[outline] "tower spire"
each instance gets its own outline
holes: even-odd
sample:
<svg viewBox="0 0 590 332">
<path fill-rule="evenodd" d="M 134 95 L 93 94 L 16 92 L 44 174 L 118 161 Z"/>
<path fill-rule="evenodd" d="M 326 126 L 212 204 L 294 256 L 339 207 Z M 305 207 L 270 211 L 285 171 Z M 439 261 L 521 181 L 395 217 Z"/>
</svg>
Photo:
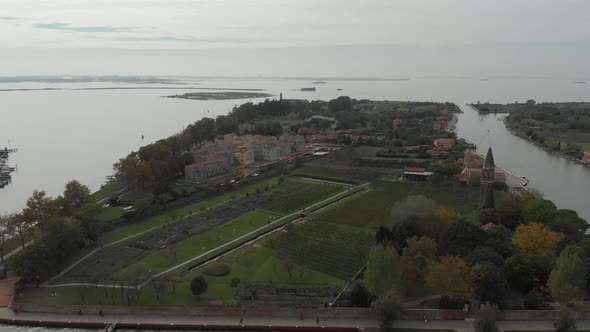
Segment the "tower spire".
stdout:
<svg viewBox="0 0 590 332">
<path fill-rule="evenodd" d="M 494 183 L 495 165 L 491 145 L 487 152 L 482 169 L 480 180 L 480 188 L 479 209 L 483 209 L 494 208 Z"/>
</svg>

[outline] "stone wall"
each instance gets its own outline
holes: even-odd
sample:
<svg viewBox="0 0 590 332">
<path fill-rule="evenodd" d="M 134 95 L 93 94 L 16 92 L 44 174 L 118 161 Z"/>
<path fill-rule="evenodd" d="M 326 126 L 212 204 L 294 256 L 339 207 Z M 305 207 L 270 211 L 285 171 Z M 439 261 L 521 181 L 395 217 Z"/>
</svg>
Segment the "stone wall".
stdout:
<svg viewBox="0 0 590 332">
<path fill-rule="evenodd" d="M 111 315 L 154 315 L 187 316 L 200 317 L 198 316 L 217 317 L 221 316 L 228 317 L 289 317 L 298 318 L 302 315 L 307 318 L 334 319 L 355 319 L 360 320 L 375 319 L 370 309 L 358 308 L 301 309 L 293 308 L 175 308 L 150 308 L 128 307 L 95 307 L 85 306 L 81 307 L 75 306 L 50 306 L 26 304 L 18 304 L 18 310 L 22 312 L 52 313 L 61 314 L 77 314 L 81 308 L 85 313 L 98 313 L 99 308 L 103 313 Z M 400 319 L 411 320 L 422 320 L 425 316 L 430 320 L 464 320 L 464 314 L 461 310 L 413 309 L 403 310 Z"/>
</svg>

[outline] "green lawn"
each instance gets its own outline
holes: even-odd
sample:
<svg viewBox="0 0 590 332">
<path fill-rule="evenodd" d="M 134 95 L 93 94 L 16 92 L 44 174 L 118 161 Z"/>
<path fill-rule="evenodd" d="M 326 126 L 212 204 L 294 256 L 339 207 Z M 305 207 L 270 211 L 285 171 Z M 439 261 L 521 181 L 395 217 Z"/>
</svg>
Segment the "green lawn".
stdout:
<svg viewBox="0 0 590 332">
<path fill-rule="evenodd" d="M 118 191 L 124 188 L 124 184 L 119 182 L 112 182 L 108 184 L 101 187 L 102 188 L 91 195 L 91 198 L 97 200 L 101 198 L 105 197 Z"/>
<path fill-rule="evenodd" d="M 122 208 L 107 207 L 103 207 L 97 216 L 98 221 L 102 223 L 107 223 L 116 219 L 120 217 L 124 214 L 124 212 Z"/>
<path fill-rule="evenodd" d="M 257 188 L 263 188 L 268 185 L 278 185 L 278 177 L 270 179 L 260 182 L 236 191 L 232 191 L 215 197 L 211 199 L 203 201 L 165 213 L 137 222 L 130 223 L 102 235 L 100 239 L 101 243 L 110 243 L 152 228 L 162 225 L 167 221 L 191 214 L 220 204 L 229 200 L 238 198 L 247 194 L 255 193 Z"/>
<path fill-rule="evenodd" d="M 582 151 L 586 151 L 590 150 L 590 143 L 577 143 L 582 147 Z"/>
<path fill-rule="evenodd" d="M 287 195 L 276 200 L 271 201 L 261 207 L 262 209 L 282 214 L 292 213 L 304 207 L 316 202 L 321 201 L 322 198 L 326 198 L 335 195 L 345 189 L 342 186 L 327 184 L 308 182 L 306 186 Z"/>
</svg>

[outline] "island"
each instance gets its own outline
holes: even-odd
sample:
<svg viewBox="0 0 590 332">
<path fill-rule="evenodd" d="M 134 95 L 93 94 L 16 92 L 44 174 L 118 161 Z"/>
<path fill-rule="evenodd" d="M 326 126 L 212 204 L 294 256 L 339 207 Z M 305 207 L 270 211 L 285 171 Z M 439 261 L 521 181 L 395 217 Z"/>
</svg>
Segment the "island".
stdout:
<svg viewBox="0 0 590 332">
<path fill-rule="evenodd" d="M 44 191 L 35 191 L 23 212 L 0 218 L 7 225 L 15 225 L 16 239 L 1 238 L 10 274 L 3 287 L 13 290 L 11 306 L 18 314 L 10 317 L 22 322 L 46 315 L 63 322 L 96 321 L 121 322 L 121 326 L 151 326 L 153 315 L 170 325 L 211 330 L 248 327 L 257 330 L 283 330 L 275 324 L 303 327 L 307 330 L 345 331 L 328 327 L 345 325 L 389 328 L 397 317 L 414 320 L 464 320 L 474 314 L 473 301 L 489 303 L 476 312 L 504 318 L 553 319 L 557 314 L 549 305 L 556 300 L 563 304 L 585 297 L 588 275 L 583 262 L 590 259 L 590 244 L 584 235 L 589 226 L 575 211 L 562 209 L 525 186 L 524 180 L 505 171 L 494 158 L 493 147 L 478 154 L 476 147 L 450 130 L 459 106 L 448 102 L 377 101 L 343 96 L 329 101 L 285 99 L 245 103 L 216 118 L 202 118 L 173 135 L 144 146 L 115 162 L 112 181 L 95 193 L 76 181 L 67 182 L 62 196 L 48 197 Z"/>
<path fill-rule="evenodd" d="M 274 95 L 266 93 L 249 91 L 224 91 L 222 92 L 196 92 L 166 96 L 168 98 L 179 98 L 183 99 L 204 100 L 214 100 L 237 99 L 241 99 L 262 98 L 271 97 Z"/>
</svg>

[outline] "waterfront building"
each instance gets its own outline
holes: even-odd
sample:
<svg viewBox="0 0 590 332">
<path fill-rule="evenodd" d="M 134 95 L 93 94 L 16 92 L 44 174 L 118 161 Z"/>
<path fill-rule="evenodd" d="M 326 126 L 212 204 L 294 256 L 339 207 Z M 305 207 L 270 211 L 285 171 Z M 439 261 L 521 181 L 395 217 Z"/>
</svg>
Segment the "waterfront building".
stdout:
<svg viewBox="0 0 590 332">
<path fill-rule="evenodd" d="M 440 139 L 435 139 L 433 143 L 434 147 L 434 149 L 445 150 L 449 150 L 453 148 L 455 144 L 455 140 L 454 139 L 446 138 L 438 138 Z"/>
<path fill-rule="evenodd" d="M 480 179 L 480 190 L 479 205 L 479 209 L 485 209 L 494 208 L 494 181 L 495 167 L 493 155 L 491 147 L 490 147 L 486 155 L 484 162 Z"/>
</svg>

